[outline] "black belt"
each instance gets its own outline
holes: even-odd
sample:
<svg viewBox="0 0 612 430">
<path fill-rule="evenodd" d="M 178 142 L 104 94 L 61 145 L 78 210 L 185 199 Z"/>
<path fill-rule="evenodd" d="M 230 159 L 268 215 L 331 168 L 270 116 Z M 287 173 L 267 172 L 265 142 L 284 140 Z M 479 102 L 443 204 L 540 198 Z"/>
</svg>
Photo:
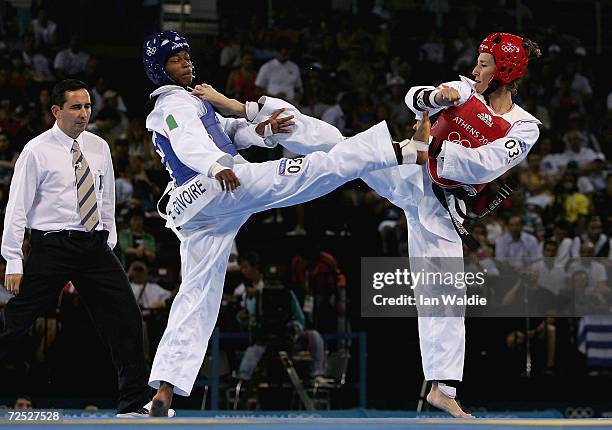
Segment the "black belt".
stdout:
<svg viewBox="0 0 612 430">
<path fill-rule="evenodd" d="M 71 238 L 78 239 L 92 239 L 96 237 L 108 233 L 104 230 L 96 230 L 88 232 L 86 231 L 71 230 L 49 231 L 44 231 L 33 229 L 31 229 L 31 234 L 32 238 L 40 238 L 44 236 L 51 235 L 59 235 Z"/>
<path fill-rule="evenodd" d="M 453 214 L 450 210 L 444 189 L 438 185 L 432 182 L 432 189 L 439 202 L 441 203 L 448 213 L 451 219 L 453 226 L 463 242 L 471 251 L 476 251 L 480 246 L 479 242 L 475 239 L 457 218 Z M 500 189 L 494 199 L 490 201 L 485 210 L 482 214 L 474 215 L 464 214 L 459 205 L 458 200 L 462 198 L 459 195 L 449 191 L 455 195 L 455 208 L 460 216 L 465 219 L 476 220 L 484 218 L 495 210 L 513 191 L 516 184 L 510 180 L 501 185 Z"/>
</svg>

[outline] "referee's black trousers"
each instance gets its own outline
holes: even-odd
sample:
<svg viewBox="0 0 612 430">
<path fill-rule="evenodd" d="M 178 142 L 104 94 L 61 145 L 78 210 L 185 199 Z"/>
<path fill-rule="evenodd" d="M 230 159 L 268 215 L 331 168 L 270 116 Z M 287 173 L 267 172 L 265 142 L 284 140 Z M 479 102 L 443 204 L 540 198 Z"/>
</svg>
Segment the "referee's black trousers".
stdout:
<svg viewBox="0 0 612 430">
<path fill-rule="evenodd" d="M 60 291 L 70 280 L 78 291 L 102 338 L 107 342 L 118 377 L 119 400 L 117 409 L 118 413 L 136 411 L 150 400 L 150 390 L 147 384 L 148 373 L 144 359 L 142 319 L 128 279 L 120 263 L 107 244 L 108 231 L 90 233 L 66 231 L 46 233 L 32 229 L 30 252 L 25 264 L 20 293 L 9 301 L 5 310 L 5 329 L 0 335 L 0 358 L 12 349 L 28 331 L 35 319 L 56 306 Z M 94 385 L 96 376 L 95 369 L 92 369 L 91 378 Z"/>
</svg>

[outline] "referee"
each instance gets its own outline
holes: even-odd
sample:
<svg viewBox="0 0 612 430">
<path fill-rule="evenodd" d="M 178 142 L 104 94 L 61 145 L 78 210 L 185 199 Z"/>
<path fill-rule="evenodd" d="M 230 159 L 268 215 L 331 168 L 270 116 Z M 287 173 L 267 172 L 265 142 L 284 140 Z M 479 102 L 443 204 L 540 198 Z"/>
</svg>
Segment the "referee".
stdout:
<svg viewBox="0 0 612 430">
<path fill-rule="evenodd" d="M 0 358 L 12 349 L 22 336 L 26 334 L 34 320 L 57 302 L 58 295 L 68 281 L 72 281 L 89 311 L 100 334 L 109 346 L 118 377 L 119 400 L 117 412 L 128 416 L 147 415 L 144 409 L 149 401 L 148 375 L 144 359 L 141 316 L 123 268 L 111 250 L 116 244 L 114 177 L 110 151 L 107 143 L 101 138 L 85 130 L 91 114 L 91 103 L 87 85 L 77 80 L 69 79 L 60 82 L 52 89 L 52 112 L 56 120 L 53 127 L 27 143 L 17 161 L 11 185 L 4 223 L 1 252 L 7 262 L 5 287 L 16 296 L 8 302 L 5 311 L 5 330 L 0 335 Z M 30 252 L 25 264 L 22 249 L 25 228 L 31 229 Z"/>
</svg>

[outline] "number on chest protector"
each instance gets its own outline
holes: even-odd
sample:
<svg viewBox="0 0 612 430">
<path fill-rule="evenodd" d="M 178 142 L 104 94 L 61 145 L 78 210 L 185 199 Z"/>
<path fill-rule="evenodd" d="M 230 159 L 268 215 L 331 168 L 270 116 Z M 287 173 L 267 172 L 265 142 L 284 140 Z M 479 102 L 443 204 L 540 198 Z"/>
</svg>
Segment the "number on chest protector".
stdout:
<svg viewBox="0 0 612 430">
<path fill-rule="evenodd" d="M 304 157 L 298 158 L 292 158 L 294 159 L 284 158 L 280 160 L 278 173 L 282 176 L 292 176 L 299 175 L 303 171 L 304 161 Z"/>
</svg>

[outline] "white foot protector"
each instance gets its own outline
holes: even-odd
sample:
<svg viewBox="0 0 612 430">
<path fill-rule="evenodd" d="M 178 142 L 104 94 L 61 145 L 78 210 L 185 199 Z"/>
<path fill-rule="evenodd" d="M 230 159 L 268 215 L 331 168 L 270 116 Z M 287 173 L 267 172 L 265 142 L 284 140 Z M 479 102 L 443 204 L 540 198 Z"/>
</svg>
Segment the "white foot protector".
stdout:
<svg viewBox="0 0 612 430">
<path fill-rule="evenodd" d="M 399 143 L 402 154 L 403 160 L 403 164 L 415 164 L 417 160 L 417 151 L 428 151 L 428 145 L 423 142 L 413 139 L 407 139 Z"/>
</svg>

